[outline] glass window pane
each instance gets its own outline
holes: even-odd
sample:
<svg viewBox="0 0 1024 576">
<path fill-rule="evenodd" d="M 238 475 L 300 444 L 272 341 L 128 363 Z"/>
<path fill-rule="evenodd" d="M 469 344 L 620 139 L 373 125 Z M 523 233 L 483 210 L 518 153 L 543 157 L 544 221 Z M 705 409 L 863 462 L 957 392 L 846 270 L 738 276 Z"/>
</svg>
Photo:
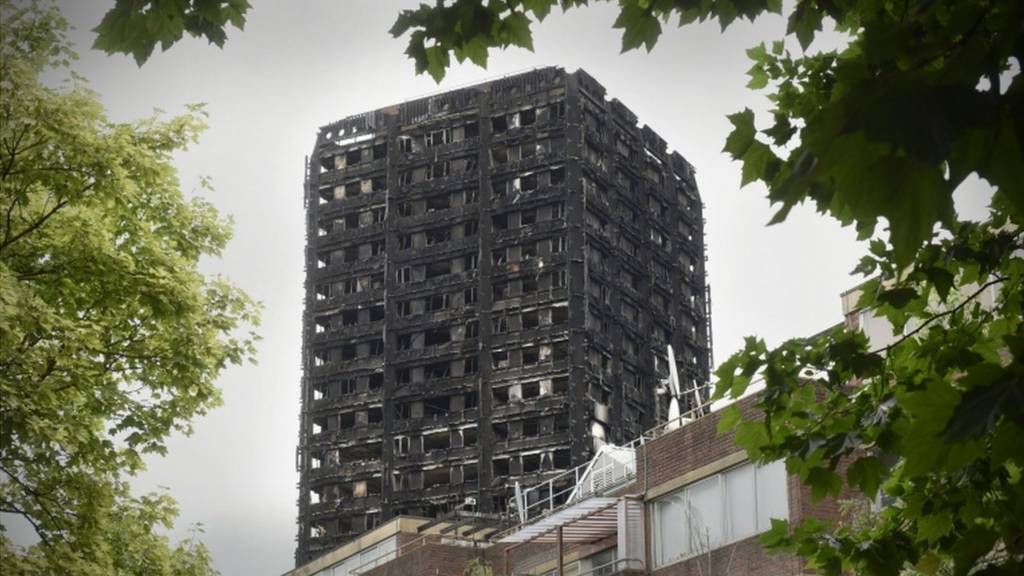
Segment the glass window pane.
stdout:
<svg viewBox="0 0 1024 576">
<path fill-rule="evenodd" d="M 688 554 L 690 549 L 687 545 L 688 540 L 685 528 L 685 509 L 683 499 L 683 493 L 680 492 L 656 502 L 654 523 L 655 563 L 659 567 L 665 565 Z"/>
<path fill-rule="evenodd" d="M 715 476 L 689 486 L 686 491 L 689 500 L 688 517 L 688 524 L 690 528 L 690 547 L 695 552 L 701 552 L 711 550 L 722 545 L 723 541 L 723 503 L 721 488 L 720 476 Z"/>
<path fill-rule="evenodd" d="M 770 518 L 789 519 L 787 479 L 784 461 L 777 461 L 770 464 L 757 467 L 756 475 L 757 493 L 757 531 L 764 531 L 770 529 Z"/>
<path fill-rule="evenodd" d="M 754 480 L 754 465 L 747 464 L 729 471 L 725 474 L 726 496 L 729 541 L 740 540 L 756 533 L 756 514 Z"/>
</svg>

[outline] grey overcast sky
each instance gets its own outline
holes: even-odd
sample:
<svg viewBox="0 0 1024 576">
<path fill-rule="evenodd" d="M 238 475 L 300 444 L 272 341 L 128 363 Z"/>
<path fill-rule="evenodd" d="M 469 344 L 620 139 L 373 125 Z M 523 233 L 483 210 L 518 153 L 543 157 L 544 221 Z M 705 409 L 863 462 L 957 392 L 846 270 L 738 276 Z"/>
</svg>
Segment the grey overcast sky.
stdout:
<svg viewBox="0 0 1024 576">
<path fill-rule="evenodd" d="M 706 212 L 715 360 L 719 362 L 740 346 L 745 335 L 759 334 L 772 343 L 821 330 L 841 319 L 839 293 L 859 281 L 849 275 L 861 252 L 852 232 L 806 207 L 795 210 L 783 226 L 764 227 L 771 214 L 762 186 L 739 188 L 741 167 L 720 152 L 730 127 L 725 115 L 749 107 L 762 114 L 769 108 L 765 97 L 747 90 L 745 48 L 780 37 L 786 25 L 781 17 L 764 17 L 755 25 L 739 22 L 722 35 L 715 23 L 667 29 L 654 51 L 619 54 L 620 33 L 612 29 L 616 5 L 604 4 L 551 16 L 535 30 L 535 53 L 517 49 L 492 54 L 488 71 L 471 65 L 455 66 L 440 87 L 427 76 L 415 76 L 412 62 L 404 56 L 405 39 L 392 39 L 387 32 L 400 9 L 416 3 L 375 0 L 254 0 L 244 33 L 232 28 L 223 51 L 190 38 L 138 68 L 130 58 L 91 51 L 93 29 L 113 1 L 61 1 L 62 10 L 76 28 L 72 35 L 81 56 L 75 67 L 100 95 L 112 119 L 122 121 L 149 115 L 155 107 L 176 114 L 188 103 L 206 102 L 210 127 L 199 144 L 177 158 L 183 190 L 195 191 L 202 176 L 210 176 L 216 191 L 206 196 L 235 222 L 235 235 L 223 257 L 206 263 L 205 270 L 226 275 L 265 305 L 257 365 L 231 368 L 220 379 L 225 405 L 197 422 L 193 436 L 172 438 L 167 458 L 154 458 L 135 485 L 141 491 L 167 485 L 182 511 L 172 538 L 184 537 L 190 524 L 201 522 L 218 568 L 226 575 L 277 575 L 292 567 L 297 499 L 295 457 L 298 427 L 304 232 L 302 189 L 305 156 L 311 152 L 318 127 L 348 115 L 537 66 L 556 65 L 571 71 L 583 67 L 694 165 Z"/>
</svg>

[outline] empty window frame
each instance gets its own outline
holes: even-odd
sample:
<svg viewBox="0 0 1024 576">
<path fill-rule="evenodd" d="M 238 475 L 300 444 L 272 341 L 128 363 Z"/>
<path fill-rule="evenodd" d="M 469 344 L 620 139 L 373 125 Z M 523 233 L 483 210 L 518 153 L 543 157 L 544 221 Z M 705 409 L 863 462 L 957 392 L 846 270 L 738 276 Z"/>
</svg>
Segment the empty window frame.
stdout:
<svg viewBox="0 0 1024 576">
<path fill-rule="evenodd" d="M 451 261 L 442 261 L 440 262 L 430 262 L 425 267 L 425 279 L 431 279 L 451 274 Z"/>
<path fill-rule="evenodd" d="M 436 211 L 445 210 L 451 207 L 451 193 L 447 192 L 430 196 L 425 199 L 425 210 L 427 213 Z"/>
</svg>

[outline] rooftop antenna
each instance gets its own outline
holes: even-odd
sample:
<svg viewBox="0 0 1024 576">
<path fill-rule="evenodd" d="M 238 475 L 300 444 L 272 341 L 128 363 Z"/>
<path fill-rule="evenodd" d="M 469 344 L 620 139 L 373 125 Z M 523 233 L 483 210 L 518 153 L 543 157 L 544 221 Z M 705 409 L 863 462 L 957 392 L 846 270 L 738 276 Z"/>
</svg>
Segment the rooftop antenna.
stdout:
<svg viewBox="0 0 1024 576">
<path fill-rule="evenodd" d="M 673 430 L 679 427 L 680 423 L 680 405 L 679 401 L 680 393 L 680 389 L 679 380 L 674 351 L 671 344 L 667 344 L 667 349 L 669 369 L 668 389 L 670 396 L 668 410 L 668 420 L 666 426 L 666 430 Z"/>
</svg>

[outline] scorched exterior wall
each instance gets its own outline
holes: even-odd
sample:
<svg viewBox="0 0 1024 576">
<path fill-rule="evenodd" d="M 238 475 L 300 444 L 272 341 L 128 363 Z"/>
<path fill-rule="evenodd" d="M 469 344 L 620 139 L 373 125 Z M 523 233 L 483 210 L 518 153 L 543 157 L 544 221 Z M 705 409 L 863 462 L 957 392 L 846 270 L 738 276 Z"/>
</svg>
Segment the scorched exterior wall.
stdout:
<svg viewBox="0 0 1024 576">
<path fill-rule="evenodd" d="M 297 458 L 300 481 L 297 564 L 304 563 L 396 514 L 436 516 L 464 506 L 484 514 L 505 514 L 513 482 L 531 483 L 589 460 L 597 442 L 627 442 L 663 417 L 667 398 L 655 389 L 668 371 L 666 345 L 673 344 L 684 390 L 703 390 L 708 380 L 708 320 L 706 315 L 702 210 L 692 167 L 618 101 L 605 99 L 605 89 L 585 72 L 546 68 L 354 116 L 321 128 L 309 165 L 306 187 L 307 235 L 301 426 Z"/>
</svg>

